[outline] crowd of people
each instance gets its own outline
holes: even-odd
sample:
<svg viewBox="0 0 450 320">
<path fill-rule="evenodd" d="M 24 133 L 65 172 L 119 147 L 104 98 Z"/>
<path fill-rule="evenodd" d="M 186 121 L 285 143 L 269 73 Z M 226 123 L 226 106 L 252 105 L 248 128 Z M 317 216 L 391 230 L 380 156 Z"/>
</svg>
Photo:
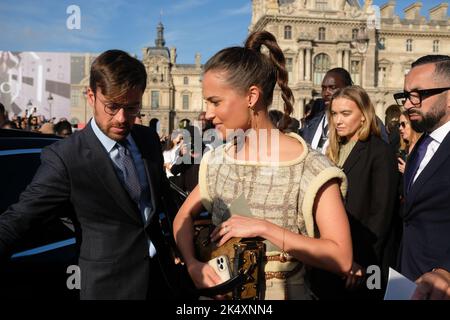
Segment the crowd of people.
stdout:
<svg viewBox="0 0 450 320">
<path fill-rule="evenodd" d="M 54 119 L 48 120 L 43 116 L 38 114 L 34 111 L 27 116 L 27 111 L 21 116 L 15 114 L 10 119 L 4 105 L 0 102 L 0 129 L 11 129 L 28 131 L 33 132 L 38 132 L 44 134 L 49 134 L 56 135 L 62 137 L 67 137 L 75 131 L 73 127 L 69 121 L 65 118 L 60 118 L 56 123 Z"/>
<path fill-rule="evenodd" d="M 304 119 L 292 119 L 294 96 L 289 86 L 285 57 L 274 36 L 265 30 L 250 34 L 243 46 L 226 48 L 217 53 L 204 65 L 202 87 L 207 110 L 199 115 L 197 125 L 186 124 L 166 138 L 158 137 L 156 129 L 135 124 L 146 86 L 146 69 L 140 61 L 119 50 L 108 50 L 92 63 L 88 100 L 95 114 L 84 130 L 43 150 L 41 167 L 19 201 L 0 216 L 0 256 L 7 256 L 21 237 L 57 206 L 70 203 L 78 221 L 81 279 L 81 299 L 149 299 L 192 298 L 192 291 L 185 289 L 182 267 L 197 289 L 216 287 L 222 280 L 211 265 L 199 259 L 194 248 L 194 224 L 197 217 L 207 210 L 215 227 L 210 239 L 221 246 L 233 238 L 258 238 L 265 242 L 264 278 L 261 289 L 265 299 L 383 299 L 390 266 L 418 284 L 413 299 L 450 299 L 450 56 L 429 54 L 415 61 L 405 79 L 403 91 L 394 95 L 397 105 L 388 107 L 384 124 L 378 117 L 366 90 L 354 84 L 347 70 L 340 68 L 329 69 L 322 82 L 321 98 L 308 103 Z M 376 265 L 381 271 L 381 286 L 375 289 L 367 285 L 368 268 Z M 275 86 L 280 88 L 284 105 L 283 112 L 271 110 Z M 170 183 L 188 196 L 178 207 L 173 200 Z M 173 222 L 173 230 L 160 230 L 161 211 Z M 246 212 L 232 210 L 239 200 Z M 171 242 L 162 236 L 173 233 Z"/>
</svg>

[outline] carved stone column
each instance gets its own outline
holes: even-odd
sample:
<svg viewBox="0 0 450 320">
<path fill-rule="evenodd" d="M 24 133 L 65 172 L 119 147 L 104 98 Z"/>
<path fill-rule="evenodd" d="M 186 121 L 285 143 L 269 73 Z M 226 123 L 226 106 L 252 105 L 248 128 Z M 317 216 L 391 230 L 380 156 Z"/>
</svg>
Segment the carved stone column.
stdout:
<svg viewBox="0 0 450 320">
<path fill-rule="evenodd" d="M 312 49 L 311 48 L 307 48 L 306 51 L 306 63 L 305 70 L 306 68 L 305 80 L 307 81 L 311 81 L 311 65 L 312 67 L 311 60 L 311 53 Z"/>
<path fill-rule="evenodd" d="M 304 67 L 305 63 L 304 55 L 304 48 L 300 48 L 299 50 L 298 57 L 298 80 L 300 81 L 304 81 L 305 77 L 304 73 L 305 69 Z"/>
</svg>

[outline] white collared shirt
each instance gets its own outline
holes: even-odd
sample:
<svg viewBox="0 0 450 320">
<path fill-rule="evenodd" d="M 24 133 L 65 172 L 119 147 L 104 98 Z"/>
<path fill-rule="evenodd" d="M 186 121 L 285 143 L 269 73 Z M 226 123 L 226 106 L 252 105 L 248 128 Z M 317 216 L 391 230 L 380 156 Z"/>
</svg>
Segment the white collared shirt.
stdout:
<svg viewBox="0 0 450 320">
<path fill-rule="evenodd" d="M 427 148 L 426 154 L 421 162 L 414 178 L 413 184 L 420 174 L 428 164 L 438 149 L 440 145 L 450 131 L 450 120 L 446 123 L 428 135 L 433 139 L 429 144 Z"/>
<path fill-rule="evenodd" d="M 316 151 L 320 140 L 322 136 L 322 133 L 324 129 L 327 125 L 328 124 L 328 120 L 325 112 L 318 126 L 311 143 L 311 147 Z M 328 138 L 324 143 L 321 150 L 320 150 L 322 154 L 325 154 L 327 147 L 329 143 Z M 328 137 L 328 132 L 327 135 Z"/>
</svg>

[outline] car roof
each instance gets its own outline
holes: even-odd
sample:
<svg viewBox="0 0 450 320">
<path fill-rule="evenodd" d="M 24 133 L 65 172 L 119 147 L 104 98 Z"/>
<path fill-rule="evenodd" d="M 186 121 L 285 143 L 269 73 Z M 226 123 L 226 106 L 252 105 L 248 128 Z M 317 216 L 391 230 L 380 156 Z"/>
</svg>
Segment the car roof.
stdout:
<svg viewBox="0 0 450 320">
<path fill-rule="evenodd" d="M 34 149 L 39 149 L 51 144 L 61 139 L 61 137 L 54 135 L 43 134 L 39 133 L 20 130 L 10 129 L 0 129 L 0 150 Z"/>
</svg>

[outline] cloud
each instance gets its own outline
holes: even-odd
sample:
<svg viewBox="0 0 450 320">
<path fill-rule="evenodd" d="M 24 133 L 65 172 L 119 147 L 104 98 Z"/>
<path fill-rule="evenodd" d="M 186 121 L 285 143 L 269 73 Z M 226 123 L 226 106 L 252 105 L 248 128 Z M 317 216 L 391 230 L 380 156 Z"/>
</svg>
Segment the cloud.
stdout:
<svg viewBox="0 0 450 320">
<path fill-rule="evenodd" d="M 251 4 L 249 3 L 247 3 L 241 7 L 232 9 L 227 9 L 222 11 L 224 14 L 228 16 L 243 15 L 251 14 Z"/>
</svg>

